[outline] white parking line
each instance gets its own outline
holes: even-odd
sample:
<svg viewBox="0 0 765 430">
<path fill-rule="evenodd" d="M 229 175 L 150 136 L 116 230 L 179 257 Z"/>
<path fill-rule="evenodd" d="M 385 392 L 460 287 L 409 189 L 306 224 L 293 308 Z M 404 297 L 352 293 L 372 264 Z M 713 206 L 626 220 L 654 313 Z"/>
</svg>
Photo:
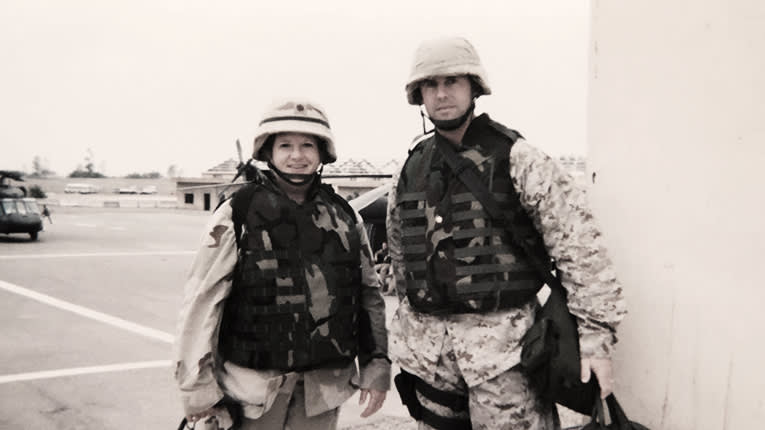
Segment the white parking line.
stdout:
<svg viewBox="0 0 765 430">
<path fill-rule="evenodd" d="M 38 301 L 104 323 L 147 337 L 169 343 L 173 343 L 174 338 L 171 334 L 144 326 L 116 317 L 109 315 L 81 306 L 77 305 L 13 284 L 0 280 L 0 288 Z"/>
<path fill-rule="evenodd" d="M 8 375 L 0 375 L 0 384 L 13 382 L 35 380 L 69 376 L 99 373 L 114 372 L 129 370 L 150 368 L 167 367 L 171 366 L 171 360 L 158 360 L 154 361 L 148 361 L 86 367 L 82 367 L 63 369 L 44 371 L 14 374 Z"/>
<path fill-rule="evenodd" d="M 68 258 L 91 257 L 113 257 L 136 256 L 186 255 L 193 255 L 197 251 L 184 251 L 179 250 L 175 251 L 137 251 L 133 252 L 129 251 L 123 252 L 84 253 L 37 254 L 15 255 L 0 255 L 0 260 L 30 259 L 53 258 Z"/>
</svg>

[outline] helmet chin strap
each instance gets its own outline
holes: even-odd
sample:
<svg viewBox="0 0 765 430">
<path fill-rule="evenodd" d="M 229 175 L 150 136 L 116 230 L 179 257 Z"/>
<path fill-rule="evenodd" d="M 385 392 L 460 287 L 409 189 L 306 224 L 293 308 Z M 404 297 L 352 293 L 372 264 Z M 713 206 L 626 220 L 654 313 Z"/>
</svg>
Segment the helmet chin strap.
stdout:
<svg viewBox="0 0 765 430">
<path fill-rule="evenodd" d="M 290 184 L 296 186 L 301 186 L 306 185 L 313 181 L 316 177 L 320 176 L 323 169 L 323 164 L 318 171 L 311 174 L 288 174 L 283 172 L 278 169 L 269 161 L 267 164 L 270 170 L 271 170 L 278 176 Z"/>
<path fill-rule="evenodd" d="M 468 119 L 473 112 L 475 108 L 475 99 L 472 99 L 469 107 L 464 114 L 456 118 L 448 120 L 437 120 L 431 117 L 428 118 L 434 125 L 437 129 L 446 131 L 450 131 L 455 130 L 462 126 Z"/>
</svg>

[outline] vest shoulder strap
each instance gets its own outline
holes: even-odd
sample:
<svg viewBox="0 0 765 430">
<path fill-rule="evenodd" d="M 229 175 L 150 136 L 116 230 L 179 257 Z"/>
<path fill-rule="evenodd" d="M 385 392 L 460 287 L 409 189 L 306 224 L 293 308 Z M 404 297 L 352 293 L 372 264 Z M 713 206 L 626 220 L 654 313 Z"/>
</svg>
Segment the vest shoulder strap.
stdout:
<svg viewBox="0 0 765 430">
<path fill-rule="evenodd" d="M 429 140 L 435 136 L 434 130 L 419 135 L 414 138 L 411 143 L 408 152 L 410 155 L 412 151 L 414 151 L 416 147 L 420 146 L 423 142 Z"/>
<path fill-rule="evenodd" d="M 334 188 L 330 184 L 322 183 L 320 185 L 321 189 L 328 195 L 332 202 L 336 204 L 342 208 L 349 216 L 353 220 L 353 224 L 356 225 L 357 221 L 354 209 L 352 207 L 348 202 L 348 201 L 335 192 Z"/>
<path fill-rule="evenodd" d="M 547 282 L 550 274 L 550 258 L 544 245 L 542 237 L 533 224 L 528 214 L 521 205 L 518 193 L 513 186 L 511 197 L 515 202 L 509 211 L 503 211 L 489 190 L 476 173 L 475 169 L 469 168 L 460 168 L 470 163 L 461 164 L 465 159 L 457 154 L 449 144 L 439 144 L 439 149 L 447 162 L 458 177 L 482 205 L 491 218 L 498 220 L 508 220 L 507 230 L 514 242 L 520 246 L 532 264 L 540 273 L 541 278 Z M 513 131 L 502 126 L 506 131 Z"/>
<path fill-rule="evenodd" d="M 408 155 L 401 170 L 401 175 L 399 178 L 399 184 L 410 180 L 408 173 L 412 168 L 416 171 L 420 169 L 428 169 L 431 161 L 435 146 L 435 133 L 431 132 L 426 134 L 418 136 L 414 141 L 408 152 Z M 425 175 L 414 175 L 420 187 L 424 186 Z M 400 192 L 401 187 L 397 187 L 397 192 Z"/>
<path fill-rule="evenodd" d="M 232 220 L 234 225 L 235 237 L 238 248 L 241 248 L 240 243 L 241 234 L 242 230 L 242 226 L 246 220 L 246 218 L 253 195 L 257 190 L 260 185 L 256 183 L 249 183 L 235 192 L 231 198 L 232 214 Z"/>
<path fill-rule="evenodd" d="M 510 139 L 513 144 L 519 138 L 523 139 L 524 138 L 517 130 L 511 129 L 507 127 L 502 124 L 490 119 L 488 123 L 491 128 Z"/>
</svg>

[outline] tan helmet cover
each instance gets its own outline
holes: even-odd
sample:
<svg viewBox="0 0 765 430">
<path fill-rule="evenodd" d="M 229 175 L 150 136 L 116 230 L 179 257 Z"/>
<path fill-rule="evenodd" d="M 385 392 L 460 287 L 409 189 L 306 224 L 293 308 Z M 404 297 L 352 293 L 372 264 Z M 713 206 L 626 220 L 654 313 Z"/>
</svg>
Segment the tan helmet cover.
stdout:
<svg viewBox="0 0 765 430">
<path fill-rule="evenodd" d="M 415 54 L 410 76 L 406 85 L 406 90 L 408 103 L 412 105 L 422 105 L 421 95 L 419 91 L 419 86 L 422 80 L 437 76 L 448 76 L 469 75 L 473 77 L 476 84 L 480 87 L 477 96 L 491 94 L 486 72 L 483 67 L 477 52 L 471 43 L 463 37 L 449 37 L 425 41 L 420 45 Z"/>
<path fill-rule="evenodd" d="M 337 158 L 333 137 L 327 116 L 322 108 L 317 104 L 306 99 L 292 98 L 278 101 L 269 106 L 261 120 L 254 139 L 253 158 L 262 161 L 268 161 L 261 152 L 264 143 L 270 135 L 280 133 L 301 133 L 314 135 L 325 142 L 325 151 L 321 151 L 321 163 L 326 164 L 334 162 Z"/>
</svg>

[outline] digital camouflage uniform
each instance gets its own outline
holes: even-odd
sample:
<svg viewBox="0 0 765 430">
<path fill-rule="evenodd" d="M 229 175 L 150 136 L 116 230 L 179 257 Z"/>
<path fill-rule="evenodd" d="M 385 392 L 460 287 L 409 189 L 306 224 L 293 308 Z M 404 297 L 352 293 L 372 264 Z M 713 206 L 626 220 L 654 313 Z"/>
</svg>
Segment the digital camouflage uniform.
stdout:
<svg viewBox="0 0 765 430">
<path fill-rule="evenodd" d="M 395 363 L 437 389 L 468 395 L 471 424 L 475 429 L 551 429 L 559 426 L 551 405 L 546 404 L 532 391 L 519 367 L 522 337 L 533 323 L 538 303 L 533 299 L 516 307 L 497 311 L 436 315 L 417 311 L 410 304 L 406 295 L 407 283 L 403 249 L 400 193 L 394 188 L 389 194 L 387 225 L 389 247 L 400 304 L 390 326 L 390 353 Z M 609 357 L 616 339 L 615 329 L 625 312 L 625 304 L 611 263 L 599 239 L 600 234 L 587 204 L 585 193 L 557 163 L 521 138 L 516 141 L 509 152 L 509 176 L 522 206 L 543 238 L 548 254 L 555 259 L 564 287 L 568 290 L 569 310 L 579 318 L 580 346 L 582 357 Z M 467 154 L 489 125 L 488 115 L 483 115 L 471 120 L 460 147 Z M 441 158 L 434 157 L 426 173 L 441 172 L 445 190 L 450 181 L 457 181 Z M 467 416 L 467 411 L 456 411 L 431 402 L 418 392 L 417 396 L 426 408 L 442 416 Z M 430 229 L 439 222 L 435 208 L 424 207 Z M 480 202 L 474 201 L 473 208 L 481 209 Z M 429 236 L 436 243 L 442 238 Z M 419 428 L 431 428 L 421 422 Z M 436 132 L 435 139 L 445 139 Z"/>
<path fill-rule="evenodd" d="M 360 217 L 356 212 L 355 234 L 360 240 L 359 262 L 361 267 L 361 279 L 358 286 L 360 307 L 368 314 L 370 322 L 369 334 L 373 340 L 374 349 L 370 351 L 359 350 L 360 374 L 355 361 L 343 366 L 300 371 L 253 369 L 226 361 L 220 354 L 218 334 L 226 301 L 231 292 L 234 269 L 237 262 L 237 248 L 232 217 L 232 206 L 229 199 L 215 211 L 208 225 L 185 287 L 184 303 L 179 320 L 179 331 L 174 350 L 176 361 L 176 379 L 178 383 L 185 412 L 189 414 L 203 412 L 225 397 L 241 405 L 245 420 L 245 428 L 280 428 L 285 416 L 314 418 L 314 428 L 335 428 L 338 408 L 359 388 L 387 391 L 390 384 L 390 364 L 387 359 L 387 340 L 384 304 L 380 291 L 379 280 L 374 269 L 371 251 Z M 304 300 L 314 304 L 326 301 L 327 288 L 322 277 L 311 268 L 306 268 L 306 278 L 310 284 Z M 335 217 L 329 216 L 334 209 L 330 208 L 329 212 L 318 210 L 312 218 L 318 227 L 330 231 L 340 228 Z M 223 429 L 230 425 L 230 417 L 222 414 L 216 418 Z M 272 183 L 268 188 L 272 193 L 282 193 Z M 309 192 L 305 206 L 318 194 Z M 304 405 L 298 412 L 292 409 L 302 401 Z M 319 311 L 312 306 L 311 311 Z"/>
</svg>

